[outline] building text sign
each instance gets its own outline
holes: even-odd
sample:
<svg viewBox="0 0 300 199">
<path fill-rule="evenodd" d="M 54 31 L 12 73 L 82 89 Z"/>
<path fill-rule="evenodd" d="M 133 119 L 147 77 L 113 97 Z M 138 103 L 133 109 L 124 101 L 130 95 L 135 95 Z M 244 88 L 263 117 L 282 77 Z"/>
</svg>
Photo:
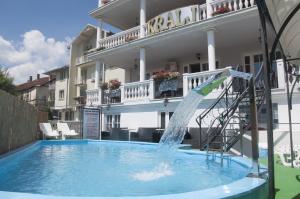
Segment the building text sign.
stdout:
<svg viewBox="0 0 300 199">
<path fill-rule="evenodd" d="M 100 115 L 101 117 L 100 110 L 98 109 L 92 109 L 84 108 L 83 111 L 83 138 L 86 139 L 100 139 Z"/>
<path fill-rule="evenodd" d="M 199 10 L 200 10 L 198 5 L 193 5 L 195 6 L 190 6 L 181 8 L 171 11 L 162 14 L 152 19 L 147 23 L 148 33 L 150 35 L 157 33 L 177 27 L 185 25 L 199 21 Z"/>
</svg>

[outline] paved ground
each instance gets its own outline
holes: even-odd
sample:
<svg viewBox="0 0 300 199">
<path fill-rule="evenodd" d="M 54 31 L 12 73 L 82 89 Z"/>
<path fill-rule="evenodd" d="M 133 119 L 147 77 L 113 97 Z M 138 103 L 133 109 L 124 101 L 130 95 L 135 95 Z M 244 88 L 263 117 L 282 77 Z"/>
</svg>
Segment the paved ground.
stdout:
<svg viewBox="0 0 300 199">
<path fill-rule="evenodd" d="M 300 168 L 296 169 L 297 168 L 292 169 L 294 168 L 285 167 L 282 165 L 279 157 L 275 157 L 275 177 L 276 195 L 276 199 L 300 199 Z M 266 165 L 267 165 L 267 159 L 262 159 L 261 162 Z"/>
</svg>

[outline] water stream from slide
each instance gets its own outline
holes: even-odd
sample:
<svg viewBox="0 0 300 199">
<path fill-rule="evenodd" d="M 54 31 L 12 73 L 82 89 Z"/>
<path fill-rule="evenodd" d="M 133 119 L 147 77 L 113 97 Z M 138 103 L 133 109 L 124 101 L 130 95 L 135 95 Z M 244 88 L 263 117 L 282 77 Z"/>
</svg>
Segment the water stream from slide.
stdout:
<svg viewBox="0 0 300 199">
<path fill-rule="evenodd" d="M 168 125 L 164 132 L 159 144 L 161 148 L 162 147 L 175 148 L 182 143 L 186 132 L 186 128 L 191 119 L 195 113 L 199 105 L 207 95 L 211 93 L 215 89 L 219 87 L 225 80 L 232 77 L 236 77 L 245 79 L 249 80 L 253 76 L 250 74 L 236 71 L 229 68 L 228 69 L 214 75 L 213 75 L 206 81 L 199 86 L 190 91 L 186 97 L 182 100 L 176 109 L 171 119 L 170 120 Z"/>
</svg>

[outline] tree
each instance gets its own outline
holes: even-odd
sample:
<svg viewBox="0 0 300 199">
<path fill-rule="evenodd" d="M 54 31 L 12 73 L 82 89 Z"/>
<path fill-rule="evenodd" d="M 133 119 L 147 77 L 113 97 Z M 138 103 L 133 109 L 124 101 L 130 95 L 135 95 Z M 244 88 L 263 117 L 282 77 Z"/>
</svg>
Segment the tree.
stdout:
<svg viewBox="0 0 300 199">
<path fill-rule="evenodd" d="M 8 70 L 3 68 L 0 68 L 0 89 L 5 91 L 11 94 L 15 95 L 16 93 L 16 87 L 13 83 L 13 79 L 14 78 L 10 77 Z"/>
</svg>

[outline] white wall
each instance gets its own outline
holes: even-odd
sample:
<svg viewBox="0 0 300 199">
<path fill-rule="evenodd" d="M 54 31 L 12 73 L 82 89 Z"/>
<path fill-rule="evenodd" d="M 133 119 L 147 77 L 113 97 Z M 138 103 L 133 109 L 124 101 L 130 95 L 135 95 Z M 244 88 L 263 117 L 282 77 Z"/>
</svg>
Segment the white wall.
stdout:
<svg viewBox="0 0 300 199">
<path fill-rule="evenodd" d="M 67 79 L 61 80 L 59 80 L 59 76 L 56 81 L 55 92 L 55 109 L 65 109 L 66 107 L 68 91 L 67 86 L 68 86 Z M 64 90 L 64 99 L 62 100 L 59 99 L 59 92 L 60 90 Z"/>
<path fill-rule="evenodd" d="M 105 81 L 108 82 L 111 80 L 115 80 L 116 79 L 121 82 L 124 83 L 126 82 L 125 70 L 121 68 L 108 68 L 107 70 L 106 68 L 105 75 Z"/>
<path fill-rule="evenodd" d="M 137 112 L 133 113 L 121 113 L 121 128 L 140 128 L 154 128 L 158 127 L 158 113 L 156 112 Z"/>
</svg>

